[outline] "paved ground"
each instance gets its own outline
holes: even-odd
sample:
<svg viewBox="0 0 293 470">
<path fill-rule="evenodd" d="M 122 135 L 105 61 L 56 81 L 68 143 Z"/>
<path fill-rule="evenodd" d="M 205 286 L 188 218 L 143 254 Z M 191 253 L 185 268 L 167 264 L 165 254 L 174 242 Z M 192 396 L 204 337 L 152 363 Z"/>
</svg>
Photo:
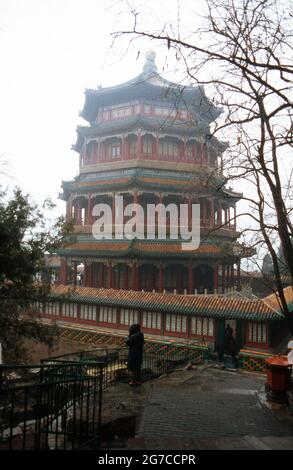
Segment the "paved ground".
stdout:
<svg viewBox="0 0 293 470">
<path fill-rule="evenodd" d="M 293 421 L 285 410 L 270 410 L 262 401 L 265 380 L 263 376 L 234 372 L 223 371 L 208 367 L 201 370 L 176 372 L 169 377 L 154 381 L 152 385 L 144 385 L 145 390 L 137 391 L 138 402 L 143 397 L 144 401 L 141 417 L 137 424 L 136 437 L 128 440 L 128 447 L 134 449 L 266 449 L 293 449 Z"/>
</svg>

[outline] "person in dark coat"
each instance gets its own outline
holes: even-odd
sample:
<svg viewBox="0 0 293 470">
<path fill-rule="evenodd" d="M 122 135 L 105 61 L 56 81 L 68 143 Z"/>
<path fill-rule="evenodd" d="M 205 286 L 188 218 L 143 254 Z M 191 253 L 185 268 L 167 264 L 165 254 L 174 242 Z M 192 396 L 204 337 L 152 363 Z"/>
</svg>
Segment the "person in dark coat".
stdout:
<svg viewBox="0 0 293 470">
<path fill-rule="evenodd" d="M 229 324 L 228 324 L 225 331 L 225 354 L 233 356 L 232 357 L 233 364 L 235 362 L 236 350 L 236 342 L 233 334 L 233 330 Z"/>
<path fill-rule="evenodd" d="M 128 359 L 128 368 L 132 375 L 132 380 L 128 383 L 131 385 L 141 385 L 141 370 L 143 358 L 144 336 L 142 332 L 139 324 L 132 324 L 129 329 L 129 336 L 125 339 L 126 344 L 129 348 Z"/>
</svg>

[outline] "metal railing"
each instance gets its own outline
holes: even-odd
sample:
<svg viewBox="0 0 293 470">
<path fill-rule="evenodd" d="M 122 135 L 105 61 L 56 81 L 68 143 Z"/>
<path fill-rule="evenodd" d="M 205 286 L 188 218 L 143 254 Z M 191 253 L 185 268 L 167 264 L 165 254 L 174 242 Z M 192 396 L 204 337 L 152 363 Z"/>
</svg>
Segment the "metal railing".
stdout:
<svg viewBox="0 0 293 470">
<path fill-rule="evenodd" d="M 70 364 L 74 362 L 81 364 L 85 362 L 94 366 L 97 363 L 103 363 L 103 377 L 102 388 L 105 389 L 121 379 L 128 380 L 127 367 L 127 357 L 128 353 L 127 348 L 94 348 L 96 349 L 86 350 L 46 358 L 41 360 L 41 364 Z"/>
<path fill-rule="evenodd" d="M 103 363 L 82 361 L 83 363 L 72 361 L 68 363 L 62 363 L 20 366 L 6 365 L 0 366 L 0 450 L 22 450 L 71 449 L 94 446 L 99 446 L 101 431 L 101 418 L 103 371 Z"/>
<path fill-rule="evenodd" d="M 24 450 L 97 448 L 102 438 L 101 432 L 102 420 L 102 391 L 110 386 L 120 382 L 128 382 L 130 377 L 127 368 L 128 348 L 98 348 L 89 350 L 70 353 L 43 359 L 39 365 L 0 365 L 0 450 Z M 178 348 L 168 344 L 151 344 L 146 343 L 143 358 L 141 378 L 143 382 L 171 372 L 178 366 L 182 366 L 191 360 L 192 348 Z M 201 356 L 203 351 L 196 350 Z"/>
<path fill-rule="evenodd" d="M 73 361 L 99 361 L 104 364 L 103 373 L 103 390 L 118 382 L 128 382 L 130 378 L 127 366 L 128 352 L 128 348 L 115 347 L 117 348 L 98 348 L 55 356 L 41 360 L 41 364 L 52 363 L 61 363 Z M 154 349 L 150 343 L 146 343 L 143 358 L 141 374 L 142 383 L 143 382 L 159 377 L 161 375 L 170 373 L 177 367 L 187 364 L 191 359 L 189 348 L 177 348 L 173 345 L 165 344 L 159 345 Z"/>
</svg>

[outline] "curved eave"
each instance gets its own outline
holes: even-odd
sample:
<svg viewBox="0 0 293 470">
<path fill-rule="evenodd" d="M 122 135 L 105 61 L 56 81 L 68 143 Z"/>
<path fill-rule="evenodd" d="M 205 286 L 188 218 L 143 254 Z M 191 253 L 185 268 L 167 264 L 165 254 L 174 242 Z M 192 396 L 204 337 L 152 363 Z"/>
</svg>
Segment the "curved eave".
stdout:
<svg viewBox="0 0 293 470">
<path fill-rule="evenodd" d="M 140 188 L 156 191 L 160 189 L 184 192 L 193 191 L 195 187 L 195 183 L 188 178 L 172 178 L 170 175 L 164 179 L 163 177 L 157 177 L 154 175 L 146 174 L 142 171 L 138 173 L 137 170 L 134 174 L 122 177 L 119 173 L 107 179 L 81 180 L 62 181 L 62 190 L 69 192 L 82 193 L 87 192 L 108 190 L 109 187 L 117 189 L 127 189 L 139 185 Z M 236 193 L 229 191 L 229 197 L 224 190 L 217 191 L 212 188 L 201 189 L 201 197 L 207 197 L 210 195 L 214 195 L 221 196 L 225 199 L 232 200 L 236 202 L 242 198 L 242 194 Z"/>
<path fill-rule="evenodd" d="M 223 187 L 222 193 L 225 199 L 232 200 L 236 202 L 242 199 L 243 197 L 243 193 L 241 193 L 235 192 L 231 190 L 227 190 L 224 188 Z"/>
<path fill-rule="evenodd" d="M 90 181 L 82 182 L 70 181 L 62 183 L 62 187 L 65 191 L 69 191 L 77 193 L 81 193 L 94 191 L 98 191 L 102 192 L 110 188 L 121 189 L 128 189 L 139 185 L 140 188 L 150 190 L 158 191 L 159 189 L 163 190 L 182 191 L 186 192 L 195 190 L 192 182 L 185 180 L 178 182 L 169 180 L 165 182 L 159 178 L 155 179 L 155 178 L 140 176 L 131 176 L 133 177 L 117 178 L 116 182 L 114 177 L 106 181 L 98 180 L 91 182 Z M 211 194 L 208 190 L 206 194 L 207 195 Z M 206 197 L 204 193 L 202 197 Z"/>
<path fill-rule="evenodd" d="M 123 240 L 81 241 L 77 241 L 67 245 L 57 251 L 59 256 L 78 257 L 111 257 L 122 258 L 126 256 L 145 258 L 189 259 L 204 258 L 226 258 L 227 254 L 226 250 L 214 244 L 201 244 L 197 250 L 182 250 L 181 241 L 176 242 L 168 240 L 164 241 L 133 240 L 131 241 Z"/>
<path fill-rule="evenodd" d="M 79 153 L 81 152 L 84 141 L 84 135 L 79 131 L 80 127 L 77 127 L 76 131 L 77 135 L 77 138 L 76 143 L 71 146 L 71 149 Z"/>
</svg>

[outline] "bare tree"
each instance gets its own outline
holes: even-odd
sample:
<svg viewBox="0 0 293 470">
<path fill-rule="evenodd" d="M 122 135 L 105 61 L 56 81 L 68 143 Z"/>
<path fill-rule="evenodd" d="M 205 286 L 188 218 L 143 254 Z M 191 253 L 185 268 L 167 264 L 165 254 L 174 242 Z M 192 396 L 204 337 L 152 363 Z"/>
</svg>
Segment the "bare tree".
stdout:
<svg viewBox="0 0 293 470">
<path fill-rule="evenodd" d="M 132 40 L 143 37 L 156 41 L 163 41 L 168 49 L 174 52 L 177 60 L 183 62 L 186 74 L 194 83 L 205 87 L 212 102 L 223 107 L 225 112 L 217 121 L 210 134 L 228 137 L 230 145 L 225 155 L 225 174 L 228 179 L 245 182 L 244 200 L 248 203 L 245 215 L 252 221 L 244 232 L 254 233 L 253 242 L 255 247 L 266 247 L 271 256 L 274 270 L 274 282 L 281 310 L 286 317 L 291 334 L 293 334 L 293 312 L 286 300 L 279 266 L 277 249 L 280 243 L 289 272 L 291 286 L 293 286 L 293 259 L 292 190 L 293 98 L 292 93 L 293 69 L 292 12 L 290 15 L 290 2 L 285 0 L 206 0 L 206 15 L 202 20 L 203 26 L 185 39 L 178 26 L 175 32 L 172 24 L 164 26 L 160 32 L 147 31 L 139 27 L 139 13 L 133 10 L 134 25 L 131 30 L 115 32 L 115 38 L 128 34 L 132 35 Z M 183 24 L 176 18 L 176 24 Z"/>
</svg>

